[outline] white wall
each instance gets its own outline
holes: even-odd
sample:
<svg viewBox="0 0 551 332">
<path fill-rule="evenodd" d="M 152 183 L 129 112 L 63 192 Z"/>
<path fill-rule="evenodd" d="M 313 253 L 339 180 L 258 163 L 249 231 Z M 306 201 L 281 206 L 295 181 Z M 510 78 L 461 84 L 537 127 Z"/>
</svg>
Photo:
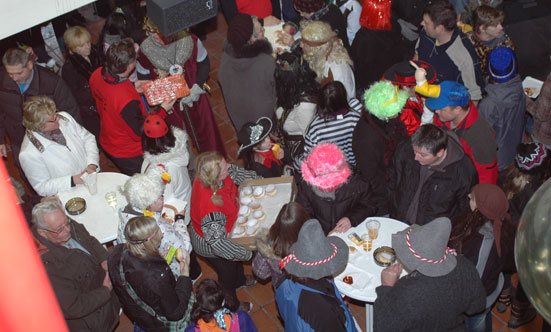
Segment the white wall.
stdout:
<svg viewBox="0 0 551 332">
<path fill-rule="evenodd" d="M 96 0 L 0 0 L 0 40 L 41 23 L 49 20 L 78 8 L 95 1 Z"/>
</svg>

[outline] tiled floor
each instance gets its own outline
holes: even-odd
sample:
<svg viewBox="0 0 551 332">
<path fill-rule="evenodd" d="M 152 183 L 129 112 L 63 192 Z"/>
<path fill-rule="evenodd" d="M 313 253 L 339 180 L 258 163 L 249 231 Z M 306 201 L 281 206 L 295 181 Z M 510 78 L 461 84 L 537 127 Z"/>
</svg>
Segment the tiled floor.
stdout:
<svg viewBox="0 0 551 332">
<path fill-rule="evenodd" d="M 228 117 L 220 88 L 217 82 L 217 72 L 222 52 L 222 44 L 226 34 L 227 26 L 221 14 L 209 22 L 210 31 L 204 43 L 209 53 L 211 68 L 210 78 L 211 92 L 209 99 L 216 116 L 217 121 L 228 152 L 229 159 L 233 162 L 237 162 L 237 155 L 238 145 L 235 131 Z M 251 315 L 260 332 L 284 331 L 278 315 L 271 282 L 259 283 L 252 287 L 238 290 L 238 297 L 243 301 L 251 301 L 254 305 Z M 515 331 L 507 328 L 507 322 L 510 313 L 510 309 L 502 315 L 493 310 L 493 331 L 498 332 Z M 351 300 L 349 304 L 350 310 L 364 331 L 365 329 L 365 308 L 363 303 Z M 516 330 L 517 332 L 541 331 L 542 319 L 539 315 L 533 322 Z M 133 325 L 126 316 L 122 313 L 120 323 L 115 332 L 133 332 Z M 204 260 L 199 259 L 203 272 L 202 279 L 207 278 L 216 279 L 216 274 Z M 117 171 L 113 164 L 101 154 L 101 168 L 106 171 Z M 13 163 L 13 158 L 11 154 L 6 163 L 11 174 L 20 180 L 21 178 Z M 251 264 L 246 262 L 245 269 L 246 273 L 251 274 Z M 94 29 L 101 29 L 101 24 L 94 22 Z"/>
</svg>

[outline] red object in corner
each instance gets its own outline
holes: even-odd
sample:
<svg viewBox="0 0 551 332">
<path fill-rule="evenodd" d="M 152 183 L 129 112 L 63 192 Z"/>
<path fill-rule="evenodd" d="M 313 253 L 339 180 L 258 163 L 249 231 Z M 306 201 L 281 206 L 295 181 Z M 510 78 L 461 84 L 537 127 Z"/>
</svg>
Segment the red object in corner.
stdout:
<svg viewBox="0 0 551 332">
<path fill-rule="evenodd" d="M 0 271 L 0 319 L 0 331 L 20 332 L 37 331 L 50 331 L 63 332 L 68 331 L 65 321 L 39 256 L 31 234 L 22 212 L 17 204 L 18 200 L 12 186 L 3 159 L 0 163 L 0 211 L 2 211 L 2 220 L 0 224 L 0 259 L 3 267 Z"/>
</svg>

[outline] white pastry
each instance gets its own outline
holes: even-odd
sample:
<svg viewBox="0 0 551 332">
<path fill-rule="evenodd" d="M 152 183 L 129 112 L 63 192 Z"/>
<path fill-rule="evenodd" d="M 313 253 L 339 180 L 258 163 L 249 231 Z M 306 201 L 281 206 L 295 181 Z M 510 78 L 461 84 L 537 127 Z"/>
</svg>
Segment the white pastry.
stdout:
<svg viewBox="0 0 551 332">
<path fill-rule="evenodd" d="M 253 197 L 258 199 L 263 197 L 265 193 L 264 188 L 259 186 L 260 187 L 255 187 L 254 191 L 253 192 Z"/>
<path fill-rule="evenodd" d="M 242 195 L 246 197 L 248 197 L 252 195 L 253 193 L 253 191 L 251 187 L 247 186 L 248 187 L 244 187 L 242 191 Z"/>
<path fill-rule="evenodd" d="M 255 200 L 253 200 L 249 205 L 250 208 L 254 211 L 259 210 L 261 207 L 261 203 L 259 201 Z"/>
<path fill-rule="evenodd" d="M 240 200 L 240 204 L 246 206 L 247 206 L 254 200 L 250 197 L 244 196 L 246 197 L 241 197 Z"/>
<path fill-rule="evenodd" d="M 267 195 L 273 196 L 274 195 L 277 193 L 277 189 L 275 185 L 273 184 L 268 184 L 266 187 L 265 191 Z"/>
<path fill-rule="evenodd" d="M 239 216 L 236 221 L 237 224 L 240 225 L 246 223 L 248 219 L 246 218 L 248 217 L 240 216 Z"/>
<path fill-rule="evenodd" d="M 249 207 L 247 206 L 241 206 L 239 210 L 239 213 L 237 213 L 241 216 L 247 217 L 251 212 Z"/>
<path fill-rule="evenodd" d="M 256 234 L 257 230 L 257 229 L 253 227 L 251 228 L 247 228 L 245 233 L 246 233 L 247 236 L 252 236 Z"/>
<path fill-rule="evenodd" d="M 259 220 L 259 221 L 264 219 L 265 217 L 265 215 L 263 211 L 259 210 L 258 211 L 254 211 L 253 213 L 253 217 L 258 220 Z"/>
<path fill-rule="evenodd" d="M 247 222 L 247 226 L 250 227 L 256 227 L 258 224 L 258 220 L 254 218 L 250 218 Z"/>
<path fill-rule="evenodd" d="M 233 229 L 233 235 L 240 235 L 244 233 L 245 232 L 245 228 L 241 226 L 235 226 Z"/>
</svg>

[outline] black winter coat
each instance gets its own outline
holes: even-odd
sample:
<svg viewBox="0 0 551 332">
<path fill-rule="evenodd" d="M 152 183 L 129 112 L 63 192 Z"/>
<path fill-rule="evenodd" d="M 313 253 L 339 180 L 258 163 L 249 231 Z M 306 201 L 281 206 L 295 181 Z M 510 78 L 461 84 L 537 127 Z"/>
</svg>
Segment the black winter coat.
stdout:
<svg viewBox="0 0 551 332">
<path fill-rule="evenodd" d="M 101 264 L 108 256 L 107 250 L 93 237 L 88 232 L 84 226 L 71 220 L 71 237 L 86 249 L 90 255 L 79 249 L 71 249 L 53 243 L 39 235 L 35 225 L 32 230 L 35 237 L 40 243 L 38 250 L 53 289 L 70 331 L 75 332 L 112 332 L 119 321 L 119 312 L 120 306 L 115 293 L 103 285 L 106 273 Z"/>
<path fill-rule="evenodd" d="M 192 281 L 187 277 L 181 276 L 176 280 L 165 260 L 159 256 L 143 258 L 137 258 L 129 252 L 125 256 L 123 262 L 123 269 L 126 280 L 132 286 L 139 298 L 153 308 L 158 315 L 164 316 L 171 321 L 179 321 L 185 315 L 192 292 Z M 125 249 L 125 244 L 118 244 L 109 256 L 108 265 L 109 274 L 115 291 L 119 298 L 125 313 L 129 318 L 143 329 L 149 332 L 164 332 L 170 330 L 163 323 L 143 310 L 128 294 L 120 276 L 119 265 Z"/>
<path fill-rule="evenodd" d="M 385 129 L 378 124 L 383 121 L 376 119 L 367 119 L 365 113 L 354 129 L 352 144 L 353 151 L 356 158 L 356 169 L 362 180 L 369 184 L 373 195 L 372 199 L 377 209 L 376 216 L 382 216 L 389 213 L 387 189 L 388 165 L 396 147 L 399 142 L 408 138 L 407 132 L 404 126 L 398 118 L 392 119 L 386 126 L 392 125 L 392 121 L 398 121 L 402 128 L 402 132 L 385 133 Z M 385 144 L 385 140 L 394 140 L 392 144 Z"/>
<path fill-rule="evenodd" d="M 359 175 L 352 175 L 346 183 L 335 191 L 335 199 L 323 198 L 317 195 L 306 181 L 302 181 L 299 186 L 298 193 L 296 201 L 303 206 L 306 211 L 311 218 L 318 219 L 326 235 L 333 229 L 341 218 L 346 217 L 350 219 L 353 228 L 362 222 L 367 218 L 376 214 L 377 208 L 373 200 L 371 193 L 370 186 L 360 179 Z"/>
<path fill-rule="evenodd" d="M 433 174 L 429 176 L 422 187 L 418 202 L 416 223 L 422 225 L 431 221 L 438 217 L 447 217 L 451 219 L 468 209 L 468 196 L 472 187 L 478 183 L 478 174 L 471 159 L 466 155 L 458 142 L 450 136 L 448 140 L 448 158 L 452 147 L 459 154 L 455 161 L 440 169 L 433 168 Z M 390 217 L 408 223 L 407 216 L 408 209 L 419 186 L 421 165 L 415 160 L 411 140 L 407 139 L 399 144 L 391 161 L 388 187 L 390 210 Z M 454 148 L 450 144 L 455 144 Z"/>
<path fill-rule="evenodd" d="M 77 122 L 82 123 L 79 109 L 74 97 L 66 83 L 57 75 L 49 70 L 38 66 L 34 66 L 34 71 L 32 80 L 27 90 L 22 95 L 17 84 L 8 75 L 4 67 L 0 71 L 0 144 L 4 144 L 4 138 L 7 130 L 12 145 L 17 155 L 24 136 L 24 129 L 22 125 L 22 107 L 24 102 L 31 96 L 47 96 L 53 99 L 56 105 L 58 111 L 64 111 L 70 114 Z"/>
</svg>

